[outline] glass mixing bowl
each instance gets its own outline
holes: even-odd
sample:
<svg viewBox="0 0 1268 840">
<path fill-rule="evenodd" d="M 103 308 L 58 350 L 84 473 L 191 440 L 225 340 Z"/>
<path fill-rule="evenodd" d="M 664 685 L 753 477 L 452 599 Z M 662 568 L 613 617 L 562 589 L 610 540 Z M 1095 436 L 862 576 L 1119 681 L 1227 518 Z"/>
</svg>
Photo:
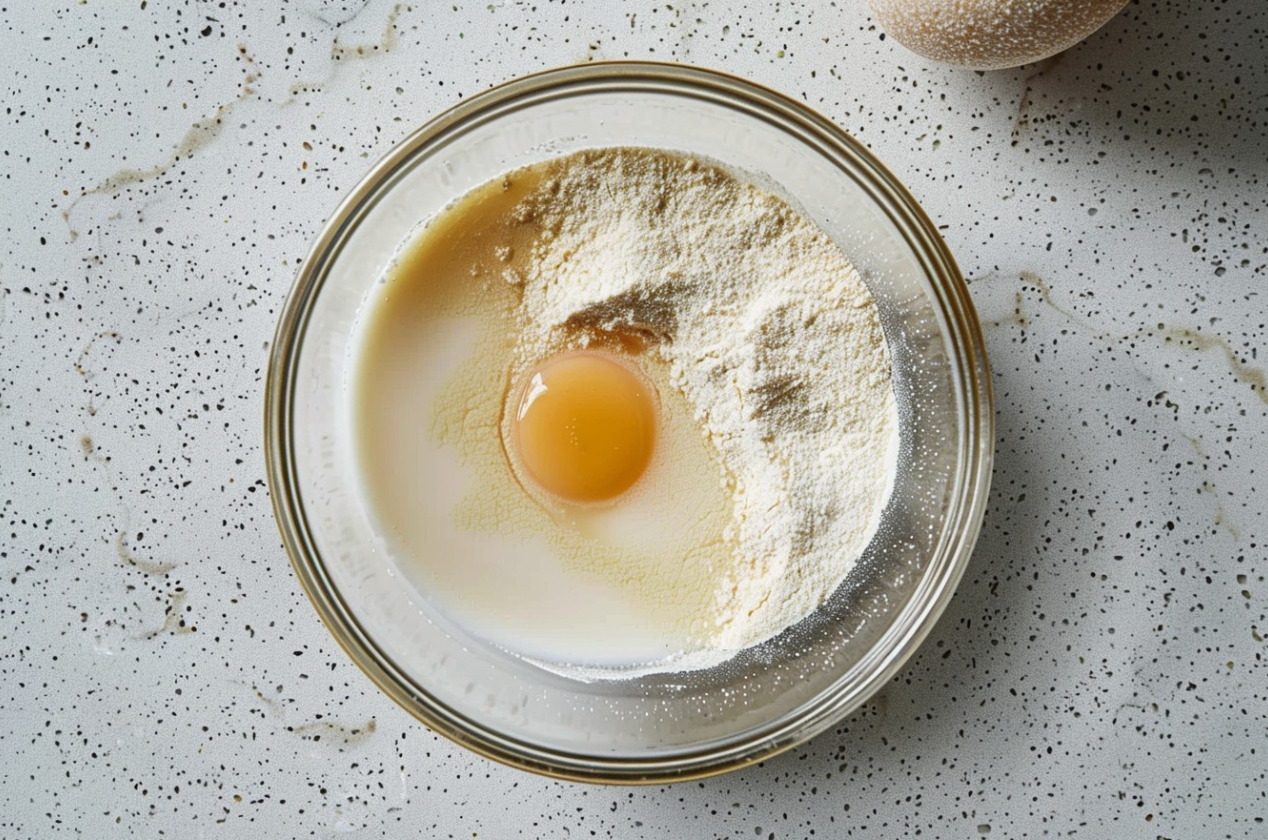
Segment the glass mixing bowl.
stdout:
<svg viewBox="0 0 1268 840">
<path fill-rule="evenodd" d="M 266 449 L 275 513 L 295 571 L 320 616 L 350 656 L 380 688 L 425 724 L 476 752 L 524 769 L 575 780 L 627 783 L 690 779 L 748 765 L 802 742 L 837 723 L 888 681 L 922 641 L 954 592 L 980 529 L 993 457 L 993 410 L 981 332 L 965 284 L 935 227 L 900 183 L 860 143 L 805 106 L 744 80 L 689 67 L 640 63 L 605 63 L 559 69 L 510 82 L 464 101 L 414 132 L 377 163 L 338 208 L 304 261 L 277 328 L 266 389 Z M 877 536 L 839 590 L 811 616 L 779 636 L 711 669 L 622 679 L 578 678 L 541 668 L 483 641 L 446 617 L 397 565 L 358 495 L 348 401 L 350 346 L 363 300 L 422 222 L 471 189 L 510 170 L 585 147 L 654 146 L 712 159 L 783 196 L 833 238 L 856 265 L 874 295 L 891 350 L 900 412 L 900 455 L 894 489 Z"/>
</svg>

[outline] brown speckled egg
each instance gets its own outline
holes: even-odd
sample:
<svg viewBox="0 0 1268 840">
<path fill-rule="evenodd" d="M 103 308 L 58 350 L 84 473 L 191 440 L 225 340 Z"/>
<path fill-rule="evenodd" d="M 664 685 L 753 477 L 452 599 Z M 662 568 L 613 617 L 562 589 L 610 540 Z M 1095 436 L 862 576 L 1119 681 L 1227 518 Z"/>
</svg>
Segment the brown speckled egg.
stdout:
<svg viewBox="0 0 1268 840">
<path fill-rule="evenodd" d="M 1126 4 L 1127 0 L 868 0 L 885 33 L 916 53 L 938 61 L 981 69 L 996 69 L 1016 66 L 1051 56 L 1075 44 L 1102 26 Z"/>
</svg>

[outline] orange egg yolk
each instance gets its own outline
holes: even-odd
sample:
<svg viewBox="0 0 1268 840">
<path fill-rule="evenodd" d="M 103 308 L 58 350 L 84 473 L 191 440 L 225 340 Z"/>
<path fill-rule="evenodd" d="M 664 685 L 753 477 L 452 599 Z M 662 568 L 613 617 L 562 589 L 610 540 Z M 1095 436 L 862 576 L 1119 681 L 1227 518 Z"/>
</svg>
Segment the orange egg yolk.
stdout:
<svg viewBox="0 0 1268 840">
<path fill-rule="evenodd" d="M 551 358 L 530 371 L 521 389 L 513 424 L 514 448 L 525 473 L 541 490 L 574 504 L 608 501 L 630 489 L 644 472 L 652 456 L 656 435 L 656 403 L 651 389 L 638 374 L 606 354 L 580 350 Z"/>
</svg>

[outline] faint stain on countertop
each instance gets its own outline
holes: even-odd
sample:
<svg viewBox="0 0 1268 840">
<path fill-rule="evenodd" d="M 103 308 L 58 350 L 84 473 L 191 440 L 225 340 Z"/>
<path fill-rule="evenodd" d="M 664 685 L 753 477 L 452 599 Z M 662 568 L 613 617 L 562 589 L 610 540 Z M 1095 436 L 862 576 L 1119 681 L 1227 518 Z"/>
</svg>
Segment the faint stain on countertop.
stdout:
<svg viewBox="0 0 1268 840">
<path fill-rule="evenodd" d="M 237 58 L 244 63 L 244 74 L 238 95 L 234 99 L 220 105 L 208 116 L 194 122 L 187 131 L 166 160 L 145 169 L 125 168 L 118 170 L 93 186 L 81 192 L 61 213 L 69 231 L 71 242 L 78 238 L 79 233 L 72 224 L 71 214 L 80 201 L 90 196 L 114 194 L 131 185 L 148 181 L 161 176 L 182 160 L 188 160 L 219 137 L 225 126 L 225 120 L 235 107 L 255 94 L 254 84 L 258 79 L 254 61 L 245 46 L 239 45 L 237 49 Z"/>
<path fill-rule="evenodd" d="M 1191 328 L 1160 323 L 1125 333 L 1106 331 L 1090 323 L 1076 312 L 1057 303 L 1047 282 L 1034 272 L 1020 271 L 1016 275 L 1022 286 L 1014 292 L 1014 307 L 1010 316 L 1001 319 L 983 320 L 983 328 L 994 328 L 1006 325 L 1029 326 L 1030 318 L 1024 310 L 1024 293 L 1028 287 L 1039 295 L 1041 301 L 1068 321 L 1090 331 L 1099 340 L 1117 344 L 1126 344 L 1130 350 L 1137 350 L 1136 342 L 1142 339 L 1158 339 L 1161 344 L 1199 353 L 1217 349 L 1225 360 L 1234 379 L 1250 388 L 1260 402 L 1268 406 L 1268 373 L 1265 369 L 1248 364 L 1227 339 L 1221 335 Z M 967 279 L 969 285 L 985 284 L 1001 280 L 1003 275 L 994 272 Z"/>
<path fill-rule="evenodd" d="M 333 745 L 340 751 L 354 747 L 362 743 L 376 732 L 376 721 L 371 718 L 363 723 L 351 725 L 321 720 L 286 727 L 288 731 L 305 740 Z"/>
<path fill-rule="evenodd" d="M 402 11 L 411 9 L 406 4 L 397 3 L 389 13 L 384 24 L 380 38 L 377 42 L 364 42 L 344 44 L 337 33 L 331 45 L 331 58 L 338 61 L 350 58 L 362 58 L 377 53 L 390 53 L 396 43 L 396 21 Z"/>
<path fill-rule="evenodd" d="M 1059 65 L 1067 53 L 1063 52 L 1037 62 L 1034 70 L 1022 81 L 1023 89 L 1018 101 L 1018 106 L 1011 133 L 1011 143 L 1015 146 L 1020 142 L 1021 136 L 1030 125 L 1030 113 L 1031 95 L 1035 82 L 1043 77 Z"/>
<path fill-rule="evenodd" d="M 165 608 L 163 625 L 145 632 L 139 638 L 145 640 L 152 639 L 164 634 L 186 634 L 196 632 L 196 627 L 185 620 L 184 615 L 188 611 L 187 600 L 188 592 L 182 587 L 177 587 L 167 593 L 167 603 Z"/>
<path fill-rule="evenodd" d="M 129 545 L 128 538 L 132 513 L 125 502 L 113 477 L 110 457 L 101 453 L 90 434 L 83 434 L 79 441 L 81 451 L 86 460 L 96 464 L 103 472 L 106 485 L 113 495 L 121 510 L 121 520 L 116 529 L 114 540 L 115 550 L 122 563 L 151 576 L 163 576 L 172 571 L 177 563 L 152 561 L 136 554 Z"/>
<path fill-rule="evenodd" d="M 330 71 L 322 79 L 300 80 L 292 83 L 287 90 L 289 97 L 281 105 L 290 104 L 300 93 L 314 93 L 322 90 L 331 80 L 342 63 L 388 54 L 394 49 L 397 39 L 397 21 L 402 12 L 411 11 L 413 7 L 398 2 L 387 15 L 378 40 L 346 43 L 342 40 L 340 29 L 355 19 L 366 7 L 367 3 L 358 8 L 357 12 L 333 25 L 336 31 L 331 43 L 329 55 L 332 62 Z"/>
<path fill-rule="evenodd" d="M 363 722 L 350 724 L 326 719 L 320 714 L 313 719 L 294 724 L 288 723 L 287 701 L 277 696 L 269 696 L 255 683 L 236 683 L 249 688 L 254 696 L 263 706 L 263 717 L 276 721 L 283 730 L 296 736 L 302 740 L 326 746 L 332 746 L 340 752 L 360 745 L 377 731 L 377 722 L 372 716 Z M 277 694 L 281 693 L 281 686 L 277 686 Z"/>
</svg>

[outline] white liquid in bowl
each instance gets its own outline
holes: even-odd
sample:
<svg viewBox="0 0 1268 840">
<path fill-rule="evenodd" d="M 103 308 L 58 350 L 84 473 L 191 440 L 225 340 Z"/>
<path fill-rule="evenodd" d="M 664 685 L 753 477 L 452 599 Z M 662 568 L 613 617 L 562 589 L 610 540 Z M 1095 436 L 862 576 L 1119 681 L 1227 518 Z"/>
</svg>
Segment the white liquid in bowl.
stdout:
<svg viewBox="0 0 1268 840">
<path fill-rule="evenodd" d="M 724 548 L 722 536 L 730 511 L 720 468 L 681 394 L 669 387 L 662 389 L 658 442 L 643 478 L 613 504 L 572 506 L 535 494 L 518 479 L 505 450 L 501 426 L 508 395 L 516 292 L 501 276 L 515 265 L 498 258 L 499 250 L 517 239 L 503 221 L 532 178 L 523 178 L 517 190 L 480 189 L 431 222 L 366 301 L 354 359 L 353 422 L 363 494 L 401 568 L 435 604 L 476 634 L 519 654 L 552 662 L 619 667 L 664 660 L 691 648 L 692 621 L 707 613 L 712 595 L 707 567 Z M 663 365 L 646 357 L 635 361 L 650 379 L 664 379 Z"/>
</svg>

